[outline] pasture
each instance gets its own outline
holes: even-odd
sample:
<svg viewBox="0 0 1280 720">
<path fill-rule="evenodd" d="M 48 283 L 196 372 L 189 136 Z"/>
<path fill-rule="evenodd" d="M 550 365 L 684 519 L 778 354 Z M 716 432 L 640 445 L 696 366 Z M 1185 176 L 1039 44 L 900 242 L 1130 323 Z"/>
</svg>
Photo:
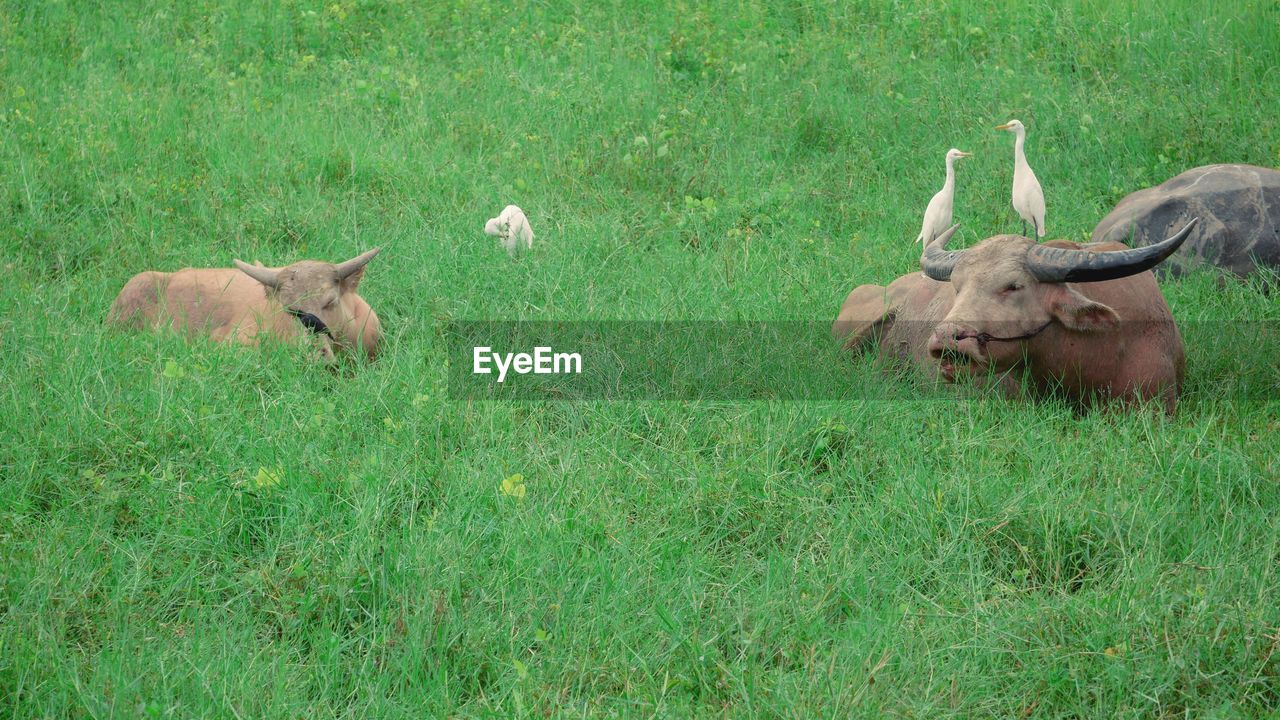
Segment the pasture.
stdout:
<svg viewBox="0 0 1280 720">
<path fill-rule="evenodd" d="M 495 402 L 450 397 L 442 328 L 456 320 L 725 321 L 830 322 L 854 285 L 885 282 L 918 266 L 920 213 L 941 184 L 948 147 L 975 153 L 957 168 L 958 247 L 1019 226 L 1009 202 L 1013 139 L 993 126 L 1018 117 L 1046 197 L 1048 237 L 1081 240 L 1124 195 L 1209 162 L 1280 165 L 1280 10 L 1273 2 L 1063 3 L 762 2 L 652 3 L 331 1 L 119 3 L 0 1 L 0 717 L 1014 717 L 1247 717 L 1280 713 L 1280 398 L 1276 398 L 1279 301 L 1258 282 L 1219 282 L 1204 273 L 1161 284 L 1187 342 L 1188 378 L 1178 414 L 1090 412 L 945 391 L 922 398 L 852 360 L 822 380 L 865 386 L 859 400 Z M 103 327 L 114 293 L 138 270 L 350 258 L 380 245 L 360 288 L 387 330 L 381 358 L 328 370 L 289 345 L 250 349 Z M 533 250 L 513 260 L 482 228 L 508 202 L 524 208 L 537 235 Z"/>
</svg>

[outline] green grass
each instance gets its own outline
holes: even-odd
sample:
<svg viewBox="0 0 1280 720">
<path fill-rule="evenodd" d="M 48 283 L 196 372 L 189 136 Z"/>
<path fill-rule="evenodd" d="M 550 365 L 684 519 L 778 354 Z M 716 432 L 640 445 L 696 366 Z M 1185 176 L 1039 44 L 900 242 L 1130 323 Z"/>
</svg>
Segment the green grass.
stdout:
<svg viewBox="0 0 1280 720">
<path fill-rule="evenodd" d="M 1275 294 L 1198 275 L 1163 286 L 1188 338 L 1189 384 L 1178 416 L 1091 414 L 977 396 L 927 401 L 512 403 L 449 400 L 442 328 L 452 320 L 831 320 L 848 290 L 911 270 L 921 210 L 942 181 L 942 155 L 952 145 L 977 154 L 960 166 L 956 213 L 965 243 L 1017 227 L 1008 199 L 1013 140 L 991 127 L 1015 116 L 1029 125 L 1028 155 L 1046 189 L 1050 235 L 1080 240 L 1124 194 L 1208 162 L 1280 163 L 1280 13 L 1274 3 L 1023 2 L 983 6 L 858 2 L 676 4 L 435 2 L 108 3 L 0 0 L 0 644 L 0 717 L 850 716 L 1221 717 L 1280 713 L 1280 441 Z M 332 373 L 282 346 L 253 351 L 101 326 L 115 292 L 138 270 L 342 258 L 381 244 L 361 289 L 387 327 L 386 353 L 376 363 Z M 513 263 L 480 228 L 508 201 L 524 206 L 539 237 L 533 252 Z M 521 473 L 525 497 L 502 494 L 503 479 Z"/>
</svg>

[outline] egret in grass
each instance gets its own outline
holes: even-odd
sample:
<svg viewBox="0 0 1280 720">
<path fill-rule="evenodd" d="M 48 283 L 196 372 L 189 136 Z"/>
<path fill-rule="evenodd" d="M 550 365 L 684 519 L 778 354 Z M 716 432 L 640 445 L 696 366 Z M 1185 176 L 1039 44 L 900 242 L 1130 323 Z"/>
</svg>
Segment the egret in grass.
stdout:
<svg viewBox="0 0 1280 720">
<path fill-rule="evenodd" d="M 517 206 L 508 204 L 497 217 L 489 219 L 486 223 L 484 232 L 489 235 L 497 237 L 509 254 L 514 254 L 522 246 L 526 249 L 531 249 L 534 236 L 525 213 Z"/>
<path fill-rule="evenodd" d="M 953 207 L 955 180 L 955 162 L 959 159 L 972 156 L 972 154 L 953 148 L 946 153 L 946 175 L 944 184 L 941 190 L 933 196 L 926 209 L 920 234 L 916 240 L 926 246 L 951 224 Z"/>
<path fill-rule="evenodd" d="M 1015 164 L 1012 191 L 1012 205 L 1023 221 L 1023 235 L 1026 236 L 1026 225 L 1031 223 L 1037 237 L 1043 237 L 1045 233 L 1045 203 L 1041 186 L 1026 159 L 1024 148 L 1026 132 L 1024 125 L 1015 119 L 994 128 L 998 130 L 1005 130 L 1015 134 Z"/>
</svg>

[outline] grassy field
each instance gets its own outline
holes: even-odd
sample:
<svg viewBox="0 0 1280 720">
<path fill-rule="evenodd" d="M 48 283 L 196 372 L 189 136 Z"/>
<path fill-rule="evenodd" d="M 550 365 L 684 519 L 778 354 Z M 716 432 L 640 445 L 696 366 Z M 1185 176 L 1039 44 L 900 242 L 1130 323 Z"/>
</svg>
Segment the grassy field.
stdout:
<svg viewBox="0 0 1280 720">
<path fill-rule="evenodd" d="M 1110 2 L 965 4 L 850 2 L 599 3 L 395 2 L 0 2 L 0 717 L 327 717 L 552 716 L 1258 717 L 1280 713 L 1280 399 L 1275 395 L 1280 301 L 1255 286 L 1196 275 L 1163 286 L 1188 339 L 1189 379 L 1180 414 L 1076 415 L 1060 404 L 1021 405 L 988 396 L 916 401 L 498 403 L 450 399 L 441 329 L 452 320 L 830 320 L 855 284 L 887 281 L 915 267 L 920 213 L 941 182 L 947 147 L 976 153 L 960 166 L 956 214 L 963 244 L 1018 227 L 1008 201 L 1013 139 L 991 127 L 1014 117 L 1029 125 L 1028 154 L 1046 190 L 1049 235 L 1081 240 L 1123 195 L 1213 161 L 1280 166 L 1280 10 L 1274 2 Z M 100 322 L 119 287 L 138 270 L 343 258 L 382 245 L 361 288 L 388 330 L 380 360 L 332 373 L 287 346 L 250 350 L 105 329 Z M 524 206 L 539 237 L 533 252 L 513 262 L 480 228 L 508 201 Z M 894 379 L 861 376 L 851 363 L 846 379 L 895 396 Z"/>
</svg>

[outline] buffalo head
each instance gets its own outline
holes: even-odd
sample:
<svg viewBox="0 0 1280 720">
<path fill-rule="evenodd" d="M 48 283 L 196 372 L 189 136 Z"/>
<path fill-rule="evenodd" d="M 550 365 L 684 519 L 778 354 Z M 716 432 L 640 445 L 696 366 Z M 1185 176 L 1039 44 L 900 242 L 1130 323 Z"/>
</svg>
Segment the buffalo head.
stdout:
<svg viewBox="0 0 1280 720">
<path fill-rule="evenodd" d="M 1102 252 L 1040 245 L 1024 237 L 1009 235 L 994 236 L 967 250 L 949 251 L 944 249 L 955 229 L 955 225 L 927 247 L 921 259 L 923 273 L 934 280 L 951 283 L 956 296 L 948 314 L 936 325 L 927 346 L 930 356 L 940 362 L 942 374 L 951 380 L 958 369 L 1005 371 L 1024 357 L 1025 345 L 1055 325 L 1074 333 L 1094 334 L 1115 331 L 1121 320 L 1114 308 L 1090 299 L 1068 284 L 1118 280 L 1149 270 L 1177 250 L 1195 223 L 1195 218 L 1169 239 L 1148 247 Z"/>
<path fill-rule="evenodd" d="M 339 264 L 306 260 L 280 268 L 271 268 L 234 261 L 237 268 L 264 286 L 268 296 L 278 302 L 309 331 L 327 337 L 322 354 L 331 358 L 331 349 L 361 348 L 372 357 L 378 338 L 376 319 L 371 319 L 368 307 L 358 295 L 357 290 L 367 264 L 381 250 L 376 248 Z"/>
</svg>

